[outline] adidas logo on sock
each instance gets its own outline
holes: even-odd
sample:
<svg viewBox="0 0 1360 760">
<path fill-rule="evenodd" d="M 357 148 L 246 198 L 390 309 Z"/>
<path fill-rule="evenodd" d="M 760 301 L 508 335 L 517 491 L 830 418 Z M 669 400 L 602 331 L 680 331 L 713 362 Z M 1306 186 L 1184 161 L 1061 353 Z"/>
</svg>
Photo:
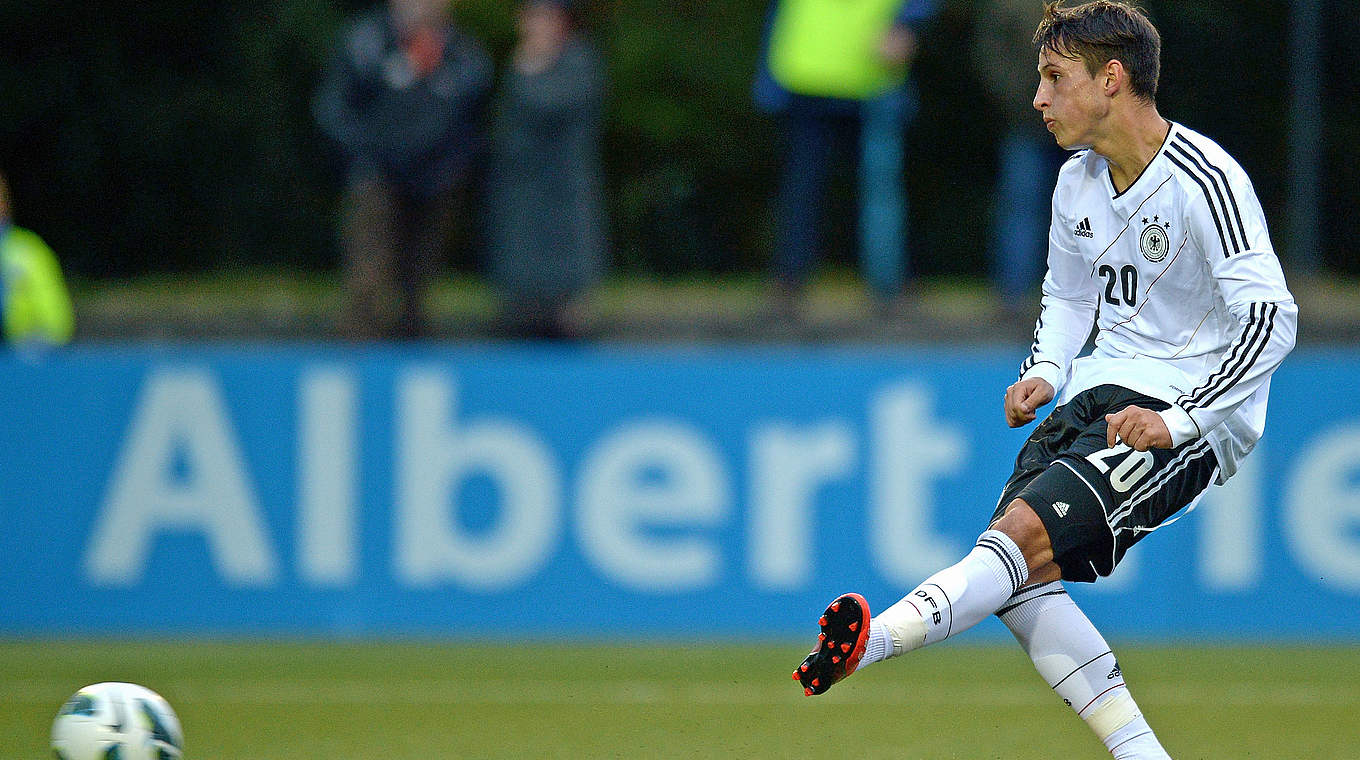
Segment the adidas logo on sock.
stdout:
<svg viewBox="0 0 1360 760">
<path fill-rule="evenodd" d="M 1052 504 L 1054 510 L 1060 518 L 1065 517 L 1070 508 L 1069 503 L 1058 501 Z"/>
<path fill-rule="evenodd" d="M 1084 217 L 1077 225 L 1074 231 L 1076 236 L 1088 238 L 1093 238 L 1094 234 L 1089 221 L 1089 217 Z"/>
</svg>

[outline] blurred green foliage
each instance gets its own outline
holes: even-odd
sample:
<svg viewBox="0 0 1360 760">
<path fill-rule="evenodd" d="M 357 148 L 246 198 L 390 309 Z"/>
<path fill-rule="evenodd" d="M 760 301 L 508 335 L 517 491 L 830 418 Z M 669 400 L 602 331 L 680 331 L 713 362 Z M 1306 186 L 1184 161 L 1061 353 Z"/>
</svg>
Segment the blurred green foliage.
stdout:
<svg viewBox="0 0 1360 760">
<path fill-rule="evenodd" d="M 263 0 L 257 3 L 51 0 L 36 4 L 6 3 L 0 26 L 7 44 L 0 80 L 0 165 L 12 180 L 18 221 L 44 235 L 76 276 L 99 277 L 159 272 L 186 272 L 267 264 L 317 270 L 335 267 L 334 214 L 341 176 L 310 117 L 311 92 L 347 17 L 369 4 L 326 0 Z M 759 270 L 769 256 L 777 135 L 773 121 L 754 110 L 749 94 L 768 0 L 598 0 L 584 4 L 586 23 L 606 54 L 611 80 L 605 151 L 615 263 L 620 270 L 662 274 Z M 1277 246 L 1288 256 L 1284 235 L 1288 0 L 1159 0 L 1145 3 L 1164 34 L 1162 113 L 1216 138 L 1246 166 L 1271 217 Z M 949 0 L 925 40 L 915 71 L 923 106 L 909 133 L 908 175 L 914 266 L 921 273 L 968 277 L 982 274 L 1000 109 L 985 100 L 965 47 L 974 20 L 967 0 Z M 1353 78 L 1324 76 L 1326 98 L 1325 259 L 1334 269 L 1360 273 L 1353 232 L 1339 221 L 1360 215 L 1357 157 L 1347 148 L 1360 138 L 1360 93 Z M 506 0 L 455 0 L 456 17 L 503 61 L 514 43 L 513 3 Z M 1330 66 L 1342 71 L 1360 49 L 1358 5 L 1330 0 L 1324 49 Z M 829 260 L 854 261 L 853 193 L 847 172 L 833 189 Z M 476 224 L 469 224 L 452 264 L 463 272 L 477 269 Z"/>
</svg>

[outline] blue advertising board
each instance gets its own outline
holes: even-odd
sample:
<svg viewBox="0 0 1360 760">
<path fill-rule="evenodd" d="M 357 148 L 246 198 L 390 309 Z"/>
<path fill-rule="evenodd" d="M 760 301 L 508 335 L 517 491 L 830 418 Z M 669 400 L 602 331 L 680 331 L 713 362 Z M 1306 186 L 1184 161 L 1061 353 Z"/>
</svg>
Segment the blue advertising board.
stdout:
<svg viewBox="0 0 1360 760">
<path fill-rule="evenodd" d="M 1027 431 L 1006 428 L 999 401 L 1018 361 L 1014 348 L 904 349 L 239 346 L 207 347 L 110 346 L 0 359 L 1 447 L 0 634 L 229 634 L 523 636 L 778 636 L 808 634 L 811 616 L 839 592 L 857 589 L 880 608 L 967 551 L 988 518 Z M 1116 621 L 1121 635 L 1269 639 L 1360 637 L 1360 352 L 1298 350 L 1274 377 L 1267 436 L 1236 479 L 1208 494 L 1195 513 L 1138 545 L 1114 576 L 1073 592 L 1095 622 Z M 1289 589 L 1288 615 L 1262 614 L 1281 607 L 1278 589 Z"/>
</svg>

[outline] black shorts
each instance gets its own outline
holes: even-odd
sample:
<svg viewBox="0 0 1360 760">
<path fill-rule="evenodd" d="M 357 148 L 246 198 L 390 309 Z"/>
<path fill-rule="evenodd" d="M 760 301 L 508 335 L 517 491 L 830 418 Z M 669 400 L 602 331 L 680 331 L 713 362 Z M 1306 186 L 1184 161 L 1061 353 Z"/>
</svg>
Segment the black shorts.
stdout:
<svg viewBox="0 0 1360 760">
<path fill-rule="evenodd" d="M 1217 460 L 1206 439 L 1195 439 L 1173 449 L 1154 449 L 1141 453 L 1122 443 L 1108 447 L 1105 415 L 1133 405 L 1157 411 L 1169 408 L 1167 403 L 1118 386 L 1102 385 L 1079 393 L 1042 422 L 1022 448 L 991 521 L 996 522 L 1014 499 L 1021 498 L 1037 513 L 1047 530 L 1056 560 L 1065 580 L 1090 582 L 1113 571 L 1130 547 L 1181 509 L 1193 503 L 1211 483 L 1217 471 Z"/>
</svg>

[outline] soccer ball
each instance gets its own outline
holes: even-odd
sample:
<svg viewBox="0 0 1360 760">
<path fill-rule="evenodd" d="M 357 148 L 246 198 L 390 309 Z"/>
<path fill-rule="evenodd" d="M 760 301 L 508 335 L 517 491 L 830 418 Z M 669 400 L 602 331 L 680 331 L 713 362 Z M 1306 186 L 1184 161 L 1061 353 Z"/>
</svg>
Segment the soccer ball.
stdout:
<svg viewBox="0 0 1360 760">
<path fill-rule="evenodd" d="M 166 700 L 150 689 L 132 683 L 106 682 L 83 687 L 63 705 L 55 719 L 52 730 L 52 748 L 58 760 L 182 760 L 183 736 L 178 718 Z"/>
</svg>

